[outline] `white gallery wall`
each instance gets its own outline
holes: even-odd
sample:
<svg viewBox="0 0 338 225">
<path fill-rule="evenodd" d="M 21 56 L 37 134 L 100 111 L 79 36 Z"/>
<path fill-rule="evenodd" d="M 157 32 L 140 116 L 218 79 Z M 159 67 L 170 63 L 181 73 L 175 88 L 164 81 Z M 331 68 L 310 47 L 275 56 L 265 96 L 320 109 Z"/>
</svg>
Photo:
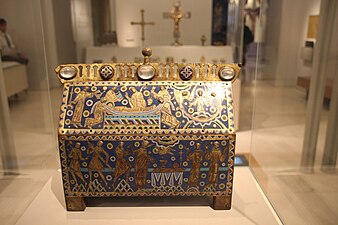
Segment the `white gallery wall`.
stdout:
<svg viewBox="0 0 338 225">
<path fill-rule="evenodd" d="M 91 0 L 70 0 L 71 6 L 71 11 L 73 30 L 73 34 L 76 46 L 76 50 L 77 60 L 78 63 L 84 62 L 85 56 L 85 47 L 94 45 L 93 31 L 92 11 L 91 4 Z"/>
<path fill-rule="evenodd" d="M 283 1 L 269 1 L 269 7 L 267 29 L 267 36 L 265 46 L 265 58 L 267 66 L 267 70 L 265 72 L 275 79 L 275 84 L 278 85 L 292 86 L 296 85 L 297 77 L 300 76 L 310 76 L 311 64 L 305 63 L 304 62 L 301 56 L 301 49 L 305 44 L 307 31 L 308 17 L 311 15 L 318 15 L 320 7 L 320 0 L 299 0 L 295 1 L 291 0 L 285 0 Z"/>
<path fill-rule="evenodd" d="M 75 45 L 72 28 L 71 17 L 71 5 L 69 0 L 60 0 L 56 1 L 50 0 L 42 0 L 41 3 L 43 23 L 44 36 L 45 42 L 45 47 L 47 62 L 47 72 L 49 75 L 49 85 L 51 88 L 58 87 L 61 85 L 58 78 L 55 73 L 54 69 L 60 64 L 73 63 L 77 62 L 76 56 Z"/>
<path fill-rule="evenodd" d="M 300 27 L 302 27 L 300 35 L 300 47 L 304 47 L 305 45 L 305 41 L 312 41 L 316 42 L 316 40 L 307 38 L 308 22 L 309 16 L 315 15 L 319 15 L 320 11 L 320 5 L 321 1 L 319 0 L 308 0 L 306 4 L 300 7 L 302 7 L 304 11 L 304 15 L 305 19 L 301 20 L 301 24 Z M 297 65 L 297 69 L 299 76 L 311 76 L 312 62 L 307 62 L 301 59 L 301 49 L 299 49 L 298 56 L 300 60 Z"/>
<path fill-rule="evenodd" d="M 141 27 L 136 25 L 132 26 L 129 22 L 133 21 L 138 22 L 141 20 L 141 15 L 140 10 L 145 9 L 145 18 L 146 22 L 154 21 L 156 25 L 147 25 L 145 28 L 146 45 L 171 45 L 173 42 L 173 19 L 163 19 L 163 12 L 170 12 L 173 7 L 174 0 L 115 0 L 115 16 L 112 12 L 112 18 L 115 18 L 115 23 L 119 45 L 125 47 L 130 47 L 141 46 Z M 200 37 L 204 34 L 207 38 L 206 44 L 210 44 L 211 36 L 212 0 L 182 0 L 181 3 L 183 10 L 187 12 L 191 12 L 191 19 L 183 19 L 180 25 L 181 38 L 180 39 L 181 43 L 188 45 L 201 45 Z"/>
</svg>

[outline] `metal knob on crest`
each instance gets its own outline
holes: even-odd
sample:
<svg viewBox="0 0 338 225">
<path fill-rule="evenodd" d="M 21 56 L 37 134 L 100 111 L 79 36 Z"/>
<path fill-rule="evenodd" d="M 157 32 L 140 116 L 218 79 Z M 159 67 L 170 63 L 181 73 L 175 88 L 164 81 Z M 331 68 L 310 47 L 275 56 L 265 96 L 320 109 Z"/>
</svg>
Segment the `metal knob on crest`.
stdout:
<svg viewBox="0 0 338 225">
<path fill-rule="evenodd" d="M 155 69 L 154 67 L 150 65 L 150 57 L 152 54 L 152 50 L 149 48 L 144 48 L 142 51 L 142 53 L 144 57 L 144 61 L 143 65 L 140 65 L 137 70 L 137 75 L 139 79 L 144 80 L 150 80 L 154 78 L 155 74 Z"/>
</svg>

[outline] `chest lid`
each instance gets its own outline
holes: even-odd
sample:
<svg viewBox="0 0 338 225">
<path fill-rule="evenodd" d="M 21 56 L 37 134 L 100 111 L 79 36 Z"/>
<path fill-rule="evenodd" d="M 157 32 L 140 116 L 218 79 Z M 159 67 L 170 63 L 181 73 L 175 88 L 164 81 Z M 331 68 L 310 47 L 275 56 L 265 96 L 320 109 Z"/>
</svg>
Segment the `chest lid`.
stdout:
<svg viewBox="0 0 338 225">
<path fill-rule="evenodd" d="M 143 52 L 145 59 L 143 64 L 137 63 L 80 64 L 61 65 L 56 68 L 56 72 L 64 86 L 59 128 L 59 135 L 126 134 L 181 134 L 185 133 L 198 134 L 210 133 L 221 134 L 229 134 L 234 133 L 233 103 L 231 91 L 232 82 L 237 78 L 240 67 L 236 64 L 209 64 L 189 63 L 180 64 L 174 63 L 170 64 L 150 63 L 150 50 L 146 48 Z"/>
</svg>

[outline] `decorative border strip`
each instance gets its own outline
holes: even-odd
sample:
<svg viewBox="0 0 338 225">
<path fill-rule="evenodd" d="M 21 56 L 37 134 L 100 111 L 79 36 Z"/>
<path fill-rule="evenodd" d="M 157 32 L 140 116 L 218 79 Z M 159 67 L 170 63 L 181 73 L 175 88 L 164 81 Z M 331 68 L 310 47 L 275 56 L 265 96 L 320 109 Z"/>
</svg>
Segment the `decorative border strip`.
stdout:
<svg viewBox="0 0 338 225">
<path fill-rule="evenodd" d="M 166 64 L 160 63 L 149 63 L 155 70 L 155 76 L 151 81 L 182 81 L 179 74 L 180 70 L 184 67 L 189 66 L 193 69 L 193 75 L 190 81 L 223 81 L 219 78 L 218 74 L 221 68 L 225 67 L 229 67 L 233 68 L 236 74 L 232 80 L 233 81 L 237 78 L 239 74 L 240 68 L 238 64 L 214 64 L 192 63 L 185 63 L 187 64 L 179 63 Z M 94 81 L 104 81 L 100 75 L 100 69 L 106 66 L 110 66 L 114 72 L 113 76 L 108 81 L 133 81 L 138 80 L 137 73 L 138 66 L 145 65 L 140 63 L 104 63 L 102 64 L 71 64 L 59 65 L 54 71 L 59 75 L 60 70 L 65 67 L 71 67 L 75 68 L 76 72 L 75 77 L 69 80 L 63 79 L 59 76 L 60 81 L 63 83 L 81 82 Z"/>
</svg>

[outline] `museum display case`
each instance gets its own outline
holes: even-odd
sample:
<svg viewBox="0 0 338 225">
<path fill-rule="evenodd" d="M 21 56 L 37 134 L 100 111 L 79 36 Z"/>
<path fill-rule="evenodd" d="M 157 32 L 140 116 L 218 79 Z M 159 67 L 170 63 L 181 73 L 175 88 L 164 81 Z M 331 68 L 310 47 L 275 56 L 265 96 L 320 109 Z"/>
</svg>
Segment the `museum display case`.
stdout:
<svg viewBox="0 0 338 225">
<path fill-rule="evenodd" d="M 41 6 L 38 1 L 19 2 L 15 1 L 0 1 L 0 17 L 7 19 L 7 30 L 10 34 L 16 46 L 22 54 L 28 57 L 29 61 L 27 65 L 12 61 L 0 62 L 0 181 L 0 188 L 1 224 L 15 224 L 38 195 L 42 188 L 59 166 L 58 162 L 53 159 L 57 157 L 55 137 L 56 133 L 53 120 L 53 109 L 51 105 L 54 94 L 59 94 L 57 90 L 51 90 L 48 75 L 45 37 L 43 31 L 44 29 L 40 10 Z"/>
<path fill-rule="evenodd" d="M 337 88 L 337 76 L 338 2 L 334 0 L 270 0 L 230 0 L 228 6 L 219 0 L 207 1 L 181 0 L 182 17 L 175 29 L 175 1 L 136 0 L 80 0 L 40 1 L 0 0 L 0 17 L 6 18 L 9 23 L 8 29 L 20 50 L 30 58 L 27 66 L 18 65 L 14 67 L 2 64 L 0 72 L 0 155 L 1 159 L 0 194 L 0 217 L 3 224 L 144 224 L 206 224 L 335 224 L 338 219 L 337 209 L 338 181 L 336 161 L 337 157 Z M 123 185 L 113 185 L 108 173 L 115 165 L 112 160 L 106 165 L 106 158 L 116 161 L 118 141 L 91 138 L 79 141 L 77 136 L 67 133 L 64 140 L 58 140 L 58 131 L 62 101 L 66 96 L 54 70 L 58 65 L 82 65 L 81 69 L 75 66 L 76 70 L 85 74 L 88 70 L 98 75 L 98 80 L 92 82 L 101 82 L 100 69 L 103 65 L 113 65 L 114 76 L 137 75 L 137 65 L 143 65 L 143 57 L 140 53 L 143 47 L 153 48 L 150 65 L 162 65 L 161 73 L 175 75 L 178 82 L 182 82 L 179 72 L 182 65 L 210 65 L 210 75 L 218 76 L 219 64 L 224 66 L 242 62 L 244 53 L 246 61 L 232 86 L 234 122 L 236 137 L 231 209 L 218 211 L 211 209 L 209 199 L 197 196 L 145 196 L 85 198 L 86 210 L 79 212 L 67 211 L 64 190 L 63 170 L 77 167 L 76 152 L 79 148 L 84 181 L 100 180 L 100 184 L 108 183 L 107 187 L 129 188 L 120 182 L 128 177 L 126 171 L 122 171 L 118 182 Z M 151 186 L 152 173 L 154 182 L 169 182 L 174 172 L 160 169 L 165 167 L 174 169 L 182 165 L 187 171 L 178 171 L 176 177 L 183 173 L 182 181 L 187 189 L 194 185 L 194 180 L 183 180 L 191 175 L 193 158 L 198 158 L 198 146 L 193 136 L 185 136 L 167 158 L 161 155 L 166 149 L 148 147 L 151 158 L 144 157 L 149 166 L 156 166 L 145 180 L 141 169 L 133 162 L 128 179 L 135 190 Z M 82 125 L 68 123 L 71 129 L 84 125 L 88 126 L 89 131 L 123 120 L 111 112 L 110 121 L 98 123 L 100 118 L 94 116 L 95 109 L 99 110 L 104 102 L 98 101 L 92 103 L 88 100 L 98 99 L 110 88 L 116 90 L 116 98 L 124 97 L 114 105 L 128 106 L 126 92 L 130 98 L 135 93 L 131 86 L 126 88 L 113 84 L 104 89 L 104 85 L 88 86 L 88 96 L 81 117 Z M 87 169 L 94 151 L 100 151 L 101 140 L 106 148 L 109 144 L 108 158 L 104 153 L 97 155 L 96 167 L 102 165 L 104 178 L 98 173 L 92 170 L 92 177 Z M 144 88 L 147 106 L 152 106 L 151 102 L 160 104 L 160 85 L 153 89 L 149 86 Z M 81 84 L 70 97 L 74 101 L 65 106 L 75 111 L 64 114 L 65 126 L 76 111 L 75 97 L 86 90 Z M 130 149 L 126 159 L 135 161 L 138 156 L 142 156 L 140 149 L 149 143 L 142 141 Z M 69 170 L 70 188 L 79 188 L 83 182 L 80 173 Z M 242 33 L 244 20 L 255 39 L 243 49 Z M 59 142 L 74 150 L 60 161 Z M 148 123 L 159 121 L 162 126 L 175 127 L 175 120 L 168 117 L 167 124 L 154 116 Z M 196 100 L 202 96 L 195 92 L 196 105 L 190 107 L 197 111 L 202 104 L 215 104 Z M 222 178 L 228 170 L 221 166 L 217 185 L 222 188 Z M 198 184 L 209 182 L 208 173 L 202 171 Z M 105 195 L 98 191 L 101 187 L 96 181 L 91 186 L 97 188 L 92 195 Z M 213 149 L 217 143 L 209 143 L 208 150 Z M 140 83 L 134 83 L 136 91 L 141 89 Z M 171 95 L 173 104 L 178 104 L 176 97 Z M 168 70 L 163 65 L 177 65 Z M 149 139 L 156 138 L 155 134 L 149 134 Z M 115 68 L 122 63 L 128 67 Z M 139 171 L 139 176 L 134 176 L 135 169 Z M 201 169 L 210 169 L 202 163 Z M 197 82 L 195 89 L 203 87 Z M 87 63 L 98 67 L 86 67 Z M 184 154 L 186 147 L 191 151 Z M 143 22 L 151 25 L 137 25 Z M 64 74 L 72 74 L 71 69 Z M 175 43 L 183 46 L 170 46 Z M 206 146 L 202 144 L 202 153 Z M 227 17 L 221 12 L 228 12 Z M 131 145 L 128 141 L 123 145 Z M 227 18 L 226 24 L 222 18 Z M 145 118 L 137 119 L 142 122 Z M 84 135 L 90 137 L 92 133 Z"/>
</svg>

